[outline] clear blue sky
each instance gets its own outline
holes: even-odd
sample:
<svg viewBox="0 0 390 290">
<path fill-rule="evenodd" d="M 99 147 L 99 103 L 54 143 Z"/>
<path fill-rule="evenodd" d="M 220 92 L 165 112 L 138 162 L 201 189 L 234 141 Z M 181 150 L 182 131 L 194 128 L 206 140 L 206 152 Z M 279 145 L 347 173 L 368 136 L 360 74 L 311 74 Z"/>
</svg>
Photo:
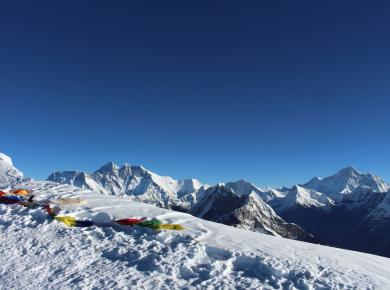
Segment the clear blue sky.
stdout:
<svg viewBox="0 0 390 290">
<path fill-rule="evenodd" d="M 390 181 L 390 5 L 388 1 L 199 1 L 9 1 L 0 5 L 0 105 L 1 111 L 0 150 L 12 156 L 16 165 L 28 176 L 45 179 L 53 170 L 70 169 L 93 171 L 106 162 L 141 164 L 157 173 L 177 178 L 194 177 L 209 183 L 244 178 L 257 184 L 276 186 L 304 182 L 311 177 L 328 175 L 347 165 L 352 165 L 363 171 L 372 171 Z"/>
</svg>

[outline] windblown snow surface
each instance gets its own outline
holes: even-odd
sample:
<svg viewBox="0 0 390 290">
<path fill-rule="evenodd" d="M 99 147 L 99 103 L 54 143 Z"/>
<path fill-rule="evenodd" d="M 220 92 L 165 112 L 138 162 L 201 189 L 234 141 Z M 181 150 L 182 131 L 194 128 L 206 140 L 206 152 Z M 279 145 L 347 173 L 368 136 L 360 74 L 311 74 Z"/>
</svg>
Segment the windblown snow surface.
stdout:
<svg viewBox="0 0 390 290">
<path fill-rule="evenodd" d="M 390 289 L 390 259 L 372 255 L 290 240 L 256 233 L 202 220 L 187 214 L 172 211 L 114 196 L 108 196 L 67 185 L 29 180 L 17 187 L 32 189 L 38 200 L 53 199 L 60 197 L 79 197 L 86 200 L 86 204 L 62 206 L 61 214 L 73 215 L 81 219 L 91 219 L 104 225 L 108 220 L 132 217 L 155 217 L 165 222 L 183 224 L 185 231 L 166 231 L 156 232 L 148 228 L 122 226 L 78 228 L 66 226 L 56 221 L 50 221 L 42 209 L 29 209 L 14 205 L 0 205 L 0 242 L 0 289 L 210 289 Z"/>
</svg>

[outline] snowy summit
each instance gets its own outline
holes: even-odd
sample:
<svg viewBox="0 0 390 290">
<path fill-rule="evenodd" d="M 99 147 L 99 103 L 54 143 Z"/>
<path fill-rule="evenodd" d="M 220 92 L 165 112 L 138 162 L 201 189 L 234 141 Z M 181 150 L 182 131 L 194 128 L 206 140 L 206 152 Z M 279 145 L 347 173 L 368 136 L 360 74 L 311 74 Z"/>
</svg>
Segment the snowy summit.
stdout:
<svg viewBox="0 0 390 290">
<path fill-rule="evenodd" d="M 14 184 L 23 177 L 23 176 L 22 172 L 21 172 L 13 166 L 12 159 L 8 156 L 3 153 L 0 153 L 0 188 L 3 186 L 7 185 Z"/>
</svg>

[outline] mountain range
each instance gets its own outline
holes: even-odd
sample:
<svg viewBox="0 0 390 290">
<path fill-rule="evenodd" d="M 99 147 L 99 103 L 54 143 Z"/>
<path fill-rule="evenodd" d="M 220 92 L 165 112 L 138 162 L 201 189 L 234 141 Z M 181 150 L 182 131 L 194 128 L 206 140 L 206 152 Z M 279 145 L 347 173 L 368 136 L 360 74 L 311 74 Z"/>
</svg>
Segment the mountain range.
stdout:
<svg viewBox="0 0 390 290">
<path fill-rule="evenodd" d="M 305 183 L 296 185 L 290 188 L 260 188 L 245 180 L 218 184 L 213 186 L 206 185 L 195 179 L 176 180 L 170 177 L 158 175 L 142 167 L 126 164 L 118 166 L 111 162 L 92 173 L 73 171 L 58 171 L 51 174 L 47 180 L 61 183 L 65 183 L 111 195 L 126 196 L 138 201 L 149 203 L 165 208 L 188 212 L 197 217 L 258 232 L 311 242 L 319 242 L 328 245 L 368 252 L 390 257 L 390 239 L 386 234 L 390 228 L 390 185 L 378 176 L 368 173 L 361 173 L 353 167 L 347 167 L 328 177 L 322 178 L 316 177 Z"/>
<path fill-rule="evenodd" d="M 296 185 L 290 188 L 260 188 L 245 180 L 223 183 L 212 186 L 204 184 L 195 179 L 176 180 L 167 176 L 161 176 L 142 167 L 126 164 L 118 166 L 111 162 L 92 173 L 76 171 L 58 171 L 51 174 L 47 180 L 59 183 L 72 185 L 107 195 L 126 196 L 131 199 L 156 205 L 163 208 L 186 212 L 201 218 L 257 232 L 293 239 L 324 244 L 382 255 L 390 257 L 390 238 L 387 233 L 390 229 L 390 186 L 381 177 L 368 173 L 361 173 L 352 167 L 347 167 L 328 177 L 322 178 L 316 177 L 305 183 Z M 12 186 L 25 179 L 22 173 L 14 167 L 10 158 L 0 153 L 0 189 L 3 183 Z"/>
<path fill-rule="evenodd" d="M 328 210 L 337 204 L 321 197 L 318 191 L 298 186 L 291 189 L 260 189 L 244 180 L 212 186 L 201 185 L 192 181 L 176 182 L 170 178 L 160 178 L 143 168 L 127 166 L 119 167 L 109 164 L 97 173 L 89 174 L 72 173 L 62 178 L 85 187 L 99 185 L 100 192 L 88 190 L 71 185 L 25 178 L 13 165 L 11 159 L 4 155 L 0 155 L 0 190 L 11 193 L 14 189 L 25 189 L 33 195 L 23 197 L 31 201 L 28 207 L 7 203 L 8 195 L 3 193 L 0 208 L 1 249 L 0 270 L 4 289 L 25 289 L 27 284 L 31 289 L 48 288 L 60 285 L 64 288 L 124 288 L 128 285 L 136 285 L 140 288 L 187 289 L 228 289 L 332 289 L 336 288 L 361 289 L 388 289 L 390 259 L 378 256 L 275 237 L 280 236 L 319 243 L 316 239 L 294 224 L 284 221 L 269 204 L 285 199 L 290 202 L 282 210 L 290 209 L 296 204 L 310 209 L 319 208 Z M 362 208 L 365 214 L 376 216 L 376 223 L 385 221 L 384 217 L 388 212 L 388 193 L 376 194 L 367 199 L 372 190 L 363 186 L 359 191 L 353 190 L 349 196 L 353 202 L 347 204 L 349 208 Z M 154 197 L 146 193 L 157 193 L 153 202 L 164 196 L 172 200 L 160 202 L 162 207 L 174 204 L 173 200 L 190 204 L 185 197 L 194 196 L 196 200 L 192 207 L 185 209 L 202 218 L 130 200 L 134 197 Z M 124 219 L 158 220 L 165 224 L 178 224 L 183 230 L 155 230 L 141 226 L 124 226 L 115 221 Z M 68 199 L 82 202 L 74 205 L 55 206 L 58 219 L 49 218 L 43 208 Z M 74 227 L 63 224 L 64 218 L 85 222 Z M 364 210 L 361 206 L 376 207 L 374 211 Z M 388 233 L 381 232 L 376 238 L 380 239 Z M 162 190 L 170 191 L 171 195 L 165 195 Z M 128 184 L 128 192 L 121 182 Z M 138 196 L 124 195 L 138 192 Z M 109 192 L 108 186 L 118 192 Z M 373 237 L 368 235 L 367 242 Z M 215 220 L 219 223 L 204 220 Z"/>
<path fill-rule="evenodd" d="M 197 200 L 198 195 L 209 187 L 201 183 L 195 179 L 174 180 L 173 178 L 166 176 L 160 176 L 146 169 L 142 166 L 135 166 L 127 164 L 119 166 L 111 162 L 109 162 L 93 173 L 89 173 L 76 171 L 60 171 L 54 172 L 49 176 L 48 180 L 60 183 L 64 183 L 99 192 L 105 194 L 121 196 L 125 195 L 129 196 L 138 201 L 154 204 L 166 208 L 177 208 L 186 211 L 193 207 Z"/>
<path fill-rule="evenodd" d="M 298 226 L 287 222 L 277 215 L 271 207 L 262 199 L 271 200 L 282 195 L 276 191 L 271 190 L 263 191 L 251 184 L 242 180 L 235 183 L 220 184 L 213 186 L 205 185 L 195 179 L 174 180 L 170 177 L 157 175 L 141 166 L 135 166 L 127 164 L 119 166 L 109 162 L 93 173 L 89 173 L 74 171 L 61 171 L 53 172 L 47 180 L 60 183 L 64 183 L 99 192 L 105 194 L 130 197 L 135 200 L 156 205 L 160 207 L 186 212 L 205 219 L 259 232 L 306 241 L 314 241 L 313 237 Z"/>
</svg>

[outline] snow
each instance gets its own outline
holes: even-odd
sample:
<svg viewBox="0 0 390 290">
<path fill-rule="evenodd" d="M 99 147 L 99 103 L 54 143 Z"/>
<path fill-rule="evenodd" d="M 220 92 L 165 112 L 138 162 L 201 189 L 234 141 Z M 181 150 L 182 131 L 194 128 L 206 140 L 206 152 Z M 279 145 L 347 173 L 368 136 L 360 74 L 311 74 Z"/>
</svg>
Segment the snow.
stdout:
<svg viewBox="0 0 390 290">
<path fill-rule="evenodd" d="M 142 166 L 137 166 L 126 164 L 118 166 L 111 161 L 93 173 L 91 174 L 83 172 L 73 171 L 60 171 L 52 173 L 47 180 L 61 183 L 65 183 L 111 195 L 128 195 L 139 201 L 150 203 L 165 207 L 178 206 L 185 208 L 190 208 L 196 201 L 197 195 L 197 191 L 209 187 L 194 179 L 190 179 L 176 180 L 168 176 L 160 176 L 146 169 Z"/>
<path fill-rule="evenodd" d="M 202 220 L 187 214 L 167 210 L 131 200 L 125 197 L 109 196 L 68 185 L 62 185 L 52 182 L 31 180 L 18 184 L 18 188 L 31 189 L 39 201 L 61 197 L 78 197 L 86 200 L 86 204 L 62 206 L 60 214 L 68 214 L 83 219 L 92 219 L 101 225 L 107 224 L 109 220 L 130 217 L 155 217 L 165 222 L 183 224 L 185 231 L 166 231 L 156 232 L 146 228 L 118 226 L 106 227 L 70 228 L 55 221 L 50 222 L 42 209 L 29 209 L 14 205 L 0 205 L 0 227 L 1 231 L 0 266 L 1 288 L 6 289 L 203 289 L 257 289 L 261 288 L 298 289 L 333 289 L 348 288 L 371 289 L 390 289 L 390 259 L 378 256 L 285 239 L 256 233 Z"/>
<path fill-rule="evenodd" d="M 312 207 L 317 207 L 315 208 L 333 206 L 334 204 L 333 200 L 332 200 L 324 194 L 311 189 L 304 188 L 300 186 L 294 186 L 291 190 L 286 196 L 286 197 L 278 201 L 279 203 L 278 210 L 281 211 L 289 209 L 294 207 L 298 205 L 309 208 Z"/>
<path fill-rule="evenodd" d="M 12 159 L 8 156 L 3 153 L 0 152 L 0 188 L 1 188 L 5 185 L 9 184 L 13 184 L 15 183 L 22 178 L 23 178 L 23 174 L 17 169 L 13 166 Z"/>
<path fill-rule="evenodd" d="M 337 202 L 342 200 L 345 196 L 349 194 L 359 187 L 364 186 L 371 188 L 374 191 L 381 192 L 385 192 L 390 190 L 390 185 L 378 176 L 374 175 L 370 173 L 361 173 L 354 168 L 350 166 L 340 170 L 340 171 L 333 175 L 322 179 L 317 177 L 312 179 L 308 182 L 301 186 L 311 189 L 324 193 Z"/>
<path fill-rule="evenodd" d="M 220 223 L 256 232 L 268 234 L 293 239 L 305 241 L 314 241 L 313 236 L 306 232 L 301 228 L 295 224 L 287 222 L 280 217 L 275 212 L 257 193 L 253 192 L 248 195 L 238 195 L 232 189 L 220 184 L 210 188 L 203 194 L 202 198 L 199 198 L 197 203 L 191 212 L 194 216 L 211 221 Z"/>
<path fill-rule="evenodd" d="M 6 166 L 6 165 L 10 167 L 12 167 L 13 166 L 12 159 L 8 156 L 3 153 L 0 153 L 0 164 L 2 164 L 2 166 Z"/>
<path fill-rule="evenodd" d="M 275 199 L 284 198 L 285 194 L 281 192 L 270 187 L 263 188 L 261 189 L 257 187 L 251 183 L 245 180 L 242 179 L 237 181 L 224 184 L 224 186 L 230 189 L 236 194 L 240 196 L 249 195 L 253 193 L 257 194 L 263 201 L 268 202 L 269 202 Z"/>
</svg>

